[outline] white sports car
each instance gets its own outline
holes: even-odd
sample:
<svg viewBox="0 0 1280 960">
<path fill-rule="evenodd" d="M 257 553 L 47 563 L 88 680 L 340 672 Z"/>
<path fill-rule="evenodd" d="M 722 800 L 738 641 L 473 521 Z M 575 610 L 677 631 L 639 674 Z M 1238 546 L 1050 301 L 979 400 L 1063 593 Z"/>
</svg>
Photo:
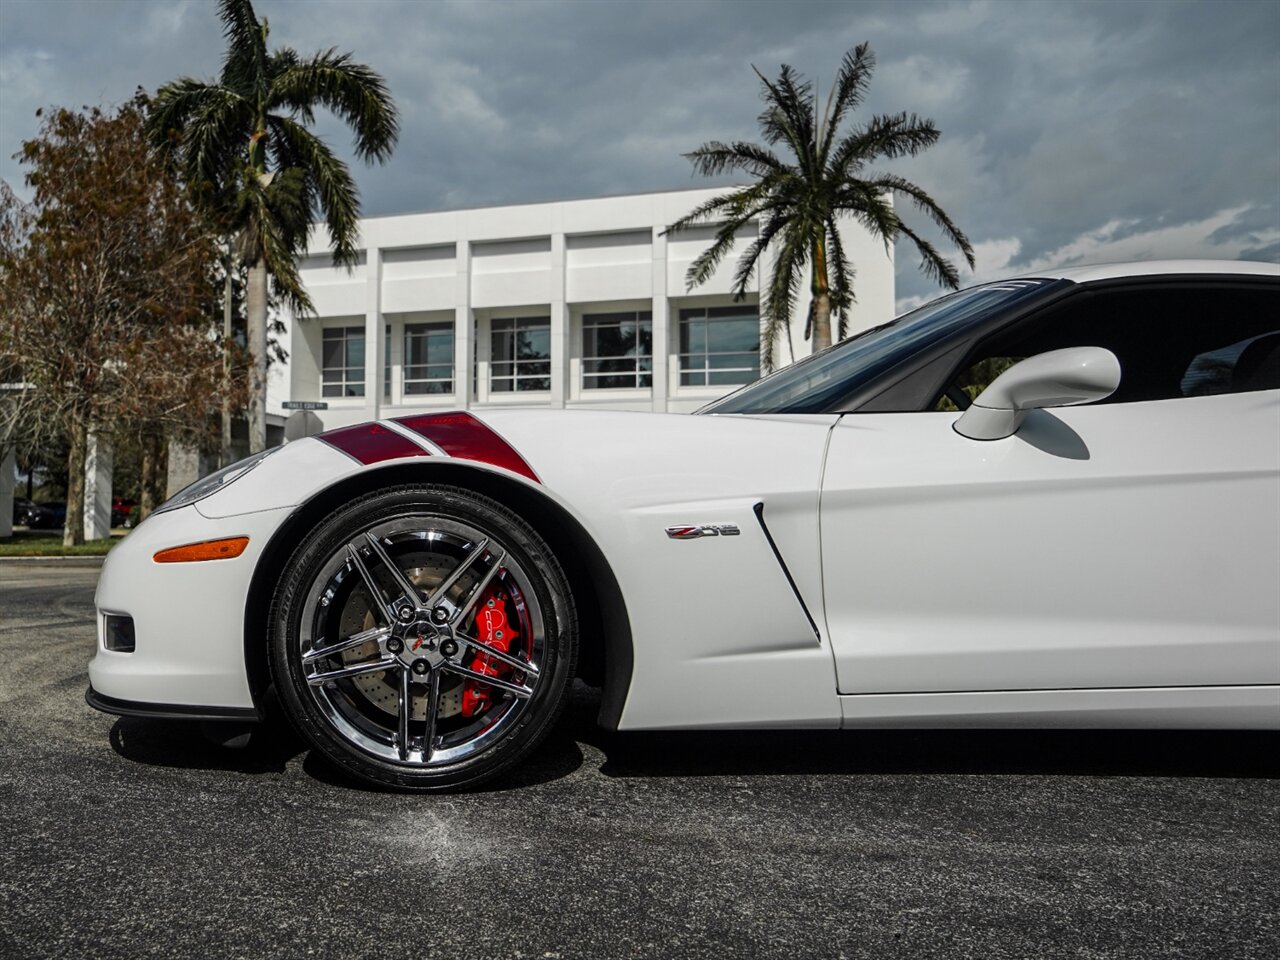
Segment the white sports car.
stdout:
<svg viewBox="0 0 1280 960">
<path fill-rule="evenodd" d="M 496 410 L 417 415 L 338 429 L 257 455 L 199 481 L 173 498 L 110 553 L 98 586 L 99 648 L 90 666 L 89 703 L 111 713 L 210 719 L 256 719 L 272 685 L 288 717 L 318 751 L 361 778 L 405 789 L 459 788 L 496 775 L 524 757 L 553 724 L 575 674 L 604 687 L 600 722 L 608 728 L 1027 726 L 1280 728 L 1280 267 L 1259 263 L 1163 262 L 1072 269 L 961 290 L 743 388 L 694 415 Z"/>
</svg>

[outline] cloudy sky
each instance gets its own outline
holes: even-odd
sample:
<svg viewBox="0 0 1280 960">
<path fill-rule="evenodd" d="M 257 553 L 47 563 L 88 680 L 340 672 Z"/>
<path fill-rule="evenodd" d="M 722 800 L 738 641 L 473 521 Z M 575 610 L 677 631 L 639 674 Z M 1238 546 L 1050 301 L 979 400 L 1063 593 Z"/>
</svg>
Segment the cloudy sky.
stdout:
<svg viewBox="0 0 1280 960">
<path fill-rule="evenodd" d="M 1280 261 L 1280 3 L 1270 0 L 1051 2 L 988 0 L 866 2 L 805 0 L 257 0 L 256 9 L 270 21 L 271 41 L 307 52 L 335 45 L 385 73 L 401 111 L 403 131 L 395 157 L 384 167 L 355 168 L 367 215 L 696 186 L 682 153 L 708 139 L 756 139 L 757 85 L 750 64 L 769 72 L 788 62 L 826 88 L 845 49 L 868 39 L 879 59 L 866 112 L 910 110 L 934 118 L 944 137 L 924 156 L 887 166 L 919 182 L 949 211 L 978 248 L 977 280 L 1069 262 L 1192 256 Z M 218 70 L 222 43 L 213 0 L 0 0 L 0 176 L 20 190 L 22 171 L 9 156 L 36 130 L 35 109 L 49 105 L 111 104 L 185 74 L 211 80 Z M 898 296 L 904 307 L 933 292 L 908 248 L 898 248 Z M 336 146 L 348 146 L 342 128 L 328 118 L 320 128 Z"/>
</svg>

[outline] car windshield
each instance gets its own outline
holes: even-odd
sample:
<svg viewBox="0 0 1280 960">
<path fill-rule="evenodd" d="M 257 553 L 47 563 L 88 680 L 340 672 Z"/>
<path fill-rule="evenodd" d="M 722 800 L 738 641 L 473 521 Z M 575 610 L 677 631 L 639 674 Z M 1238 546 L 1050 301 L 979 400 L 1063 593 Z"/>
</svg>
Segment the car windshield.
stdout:
<svg viewBox="0 0 1280 960">
<path fill-rule="evenodd" d="M 1042 279 L 1027 279 L 988 284 L 953 293 L 784 368 L 700 409 L 697 413 L 718 414 L 818 413 L 826 411 L 867 383 L 930 344 L 946 338 L 995 311 L 1030 298 L 1055 281 Z"/>
</svg>

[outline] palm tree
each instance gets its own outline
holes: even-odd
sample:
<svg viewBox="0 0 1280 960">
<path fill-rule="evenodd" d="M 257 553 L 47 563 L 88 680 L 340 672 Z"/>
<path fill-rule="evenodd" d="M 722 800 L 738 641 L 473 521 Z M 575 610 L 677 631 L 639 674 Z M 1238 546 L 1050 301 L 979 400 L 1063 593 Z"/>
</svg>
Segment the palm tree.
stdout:
<svg viewBox="0 0 1280 960">
<path fill-rule="evenodd" d="M 921 256 L 924 273 L 953 289 L 959 286 L 957 269 L 899 217 L 889 196 L 904 195 L 943 231 L 973 267 L 973 250 L 967 238 L 923 189 L 899 176 L 865 169 L 877 159 L 914 156 L 938 140 L 939 133 L 932 121 L 907 114 L 877 115 L 839 137 L 841 124 L 863 101 L 876 61 L 866 42 L 846 53 L 820 118 L 812 85 L 785 63 L 774 82 L 753 68 L 763 85 L 764 110 L 758 118 L 765 143 L 711 141 L 685 155 L 704 177 L 743 171 L 755 180 L 703 203 L 668 229 L 668 234 L 709 222 L 719 224 L 713 243 L 690 266 L 686 278 L 690 290 L 708 279 L 733 245 L 737 231 L 754 219 L 759 233 L 738 260 L 732 289 L 741 300 L 765 249 L 778 244 L 772 275 L 762 286 L 763 362 L 766 372 L 774 367 L 774 343 L 784 332 L 789 334 L 791 317 L 805 268 L 811 266 L 811 299 L 805 331 L 816 351 L 831 345 L 831 314 L 836 313 L 839 338 L 846 336 L 849 307 L 854 303 L 853 269 L 842 247 L 836 221 L 852 216 L 888 246 L 903 234 L 913 241 Z M 794 159 L 786 162 L 770 148 L 782 144 Z"/>
<path fill-rule="evenodd" d="M 358 193 L 348 168 L 310 129 L 316 107 L 327 108 L 352 127 L 356 156 L 365 161 L 386 162 L 398 136 L 397 114 L 384 78 L 333 47 L 305 59 L 290 48 L 267 49 L 268 23 L 255 15 L 250 0 L 218 0 L 227 46 L 219 81 L 210 84 L 185 76 L 159 89 L 145 126 L 148 142 L 178 164 L 203 203 L 231 237 L 237 260 L 249 267 L 246 295 L 250 354 L 256 380 L 249 406 L 250 448 L 253 453 L 265 447 L 268 276 L 275 296 L 301 315 L 315 312 L 298 273 L 298 259 L 304 252 L 314 215 L 321 213 L 327 224 L 336 264 L 350 266 L 357 261 Z"/>
</svg>

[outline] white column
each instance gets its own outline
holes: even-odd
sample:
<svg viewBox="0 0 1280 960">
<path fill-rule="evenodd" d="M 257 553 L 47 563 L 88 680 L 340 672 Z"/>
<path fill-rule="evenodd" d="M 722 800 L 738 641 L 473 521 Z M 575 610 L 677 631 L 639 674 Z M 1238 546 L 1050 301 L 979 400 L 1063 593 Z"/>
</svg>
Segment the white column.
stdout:
<svg viewBox="0 0 1280 960">
<path fill-rule="evenodd" d="M 13 503 L 16 483 L 15 464 L 15 451 L 11 448 L 0 453 L 0 537 L 10 537 L 13 531 L 12 525 Z"/>
<path fill-rule="evenodd" d="M 170 498 L 182 489 L 206 474 L 204 459 L 196 447 L 175 442 L 170 442 L 167 460 L 166 498 Z"/>
<path fill-rule="evenodd" d="M 365 411 L 367 419 L 379 419 L 383 402 L 385 354 L 385 322 L 381 308 L 381 249 L 370 240 L 367 250 L 366 274 L 365 357 Z"/>
<path fill-rule="evenodd" d="M 384 326 L 390 327 L 390 338 L 389 361 L 391 366 L 390 387 L 390 403 L 395 404 L 403 403 L 405 399 L 403 380 L 405 359 L 404 352 L 404 329 L 405 325 L 402 318 L 394 322 L 386 319 Z"/>
<path fill-rule="evenodd" d="M 665 225 L 659 224 L 653 228 L 652 255 L 652 409 L 657 412 L 665 412 L 668 407 L 669 382 L 668 357 L 671 342 L 678 342 L 678 331 L 674 332 L 670 329 L 671 322 L 667 286 L 667 238 L 661 234 Z"/>
<path fill-rule="evenodd" d="M 550 236 L 550 393 L 550 407 L 563 409 L 569 392 L 569 364 L 571 325 L 566 299 L 565 234 L 558 229 Z"/>
<path fill-rule="evenodd" d="M 96 433 L 90 433 L 86 449 L 84 496 L 84 536 L 86 540 L 104 539 L 109 537 L 112 501 L 113 455 L 110 440 Z"/>
<path fill-rule="evenodd" d="M 277 311 L 277 317 L 285 327 L 285 331 L 280 336 L 280 341 L 287 346 L 287 357 L 282 361 L 274 357 L 268 368 L 266 395 L 266 412 L 268 416 L 288 415 L 280 404 L 293 399 L 291 366 L 292 358 L 298 354 L 299 348 L 305 346 L 305 341 L 297 333 L 299 325 L 291 310 L 284 304 Z"/>
<path fill-rule="evenodd" d="M 454 393 L 456 405 L 461 409 L 468 409 L 477 401 L 472 391 L 476 333 L 471 305 L 471 245 L 467 239 L 458 240 L 456 247 L 455 328 Z"/>
</svg>

